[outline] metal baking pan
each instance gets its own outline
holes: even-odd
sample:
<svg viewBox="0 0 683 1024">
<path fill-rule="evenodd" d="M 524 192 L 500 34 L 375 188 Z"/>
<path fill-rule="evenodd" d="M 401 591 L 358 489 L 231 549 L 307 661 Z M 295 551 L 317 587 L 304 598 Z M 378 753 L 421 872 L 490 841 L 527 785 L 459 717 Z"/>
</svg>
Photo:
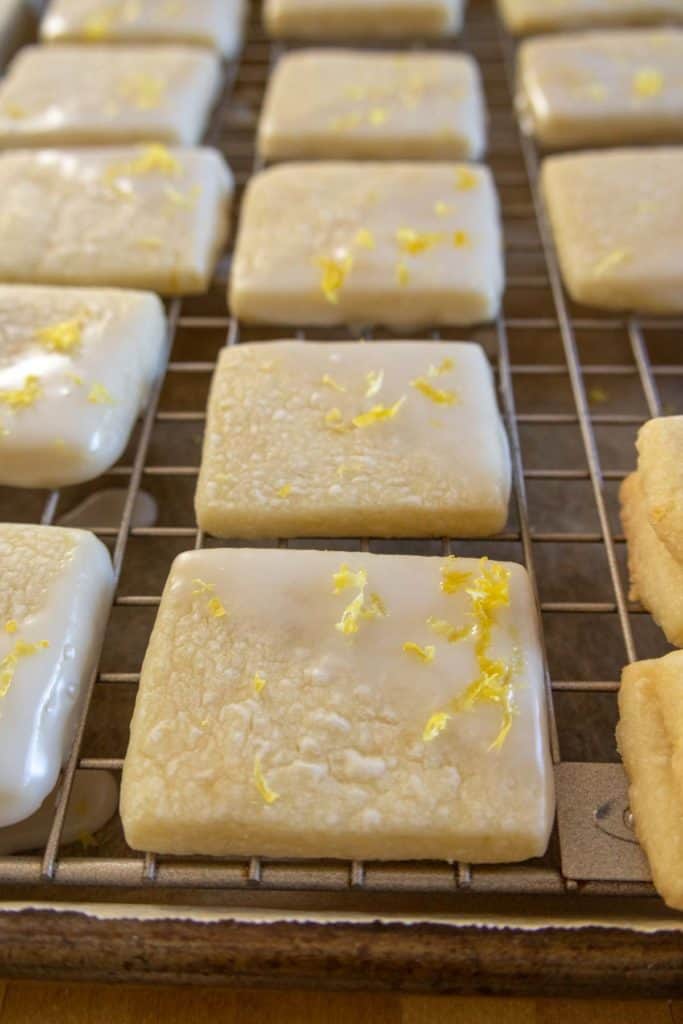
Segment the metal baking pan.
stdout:
<svg viewBox="0 0 683 1024">
<path fill-rule="evenodd" d="M 173 302 L 169 308 L 170 363 L 121 462 L 102 479 L 57 493 L 0 489 L 0 517 L 5 520 L 85 524 L 110 544 L 119 581 L 99 670 L 64 780 L 49 842 L 34 854 L 0 858 L 0 974 L 283 985 L 302 984 L 482 992 L 672 994 L 679 991 L 683 956 L 682 921 L 658 900 L 629 819 L 625 780 L 615 747 L 616 693 L 621 667 L 630 659 L 663 655 L 668 645 L 648 615 L 628 601 L 624 543 L 617 512 L 617 487 L 634 463 L 634 436 L 641 421 L 664 412 L 683 412 L 682 322 L 601 316 L 571 304 L 563 291 L 536 186 L 538 158 L 532 143 L 518 133 L 512 102 L 514 51 L 487 1 L 470 4 L 465 34 L 453 46 L 473 53 L 482 67 L 490 120 L 489 155 L 502 202 L 508 280 L 503 313 L 495 324 L 471 331 L 430 332 L 430 337 L 478 340 L 485 346 L 496 372 L 513 454 L 514 496 L 506 532 L 487 541 L 315 541 L 314 546 L 437 554 L 448 551 L 523 561 L 536 585 L 545 638 L 558 802 L 557 824 L 546 857 L 523 865 L 492 867 L 439 863 L 283 862 L 142 856 L 126 847 L 117 817 L 98 834 L 96 847 L 58 846 L 73 771 L 121 768 L 140 666 L 170 562 L 183 549 L 218 543 L 197 533 L 192 506 L 210 377 L 221 345 L 293 335 L 290 328 L 247 329 L 227 316 L 225 297 L 229 253 L 208 296 Z M 254 132 L 265 85 L 279 51 L 263 35 L 256 3 L 240 68 L 228 68 L 226 89 L 212 122 L 208 140 L 223 149 L 242 189 L 255 167 Z M 314 337 L 354 341 L 345 331 L 323 330 Z"/>
</svg>

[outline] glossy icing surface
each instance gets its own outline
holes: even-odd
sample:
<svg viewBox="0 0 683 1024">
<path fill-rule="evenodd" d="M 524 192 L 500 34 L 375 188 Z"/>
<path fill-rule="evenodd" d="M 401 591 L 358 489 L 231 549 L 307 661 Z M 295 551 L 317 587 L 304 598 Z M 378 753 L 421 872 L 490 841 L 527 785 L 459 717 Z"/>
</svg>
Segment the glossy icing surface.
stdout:
<svg viewBox="0 0 683 1024">
<path fill-rule="evenodd" d="M 474 60 L 465 54 L 412 53 L 317 49 L 289 53 L 280 59 L 271 77 L 259 127 L 259 150 L 266 159 L 316 158 L 331 159 L 479 159 L 485 149 L 485 113 L 478 68 Z"/>
<path fill-rule="evenodd" d="M 246 320 L 311 325 L 385 323 L 397 329 L 429 324 L 469 324 L 492 318 L 498 309 L 504 278 L 497 194 L 489 170 L 481 165 L 419 163 L 327 163 L 283 164 L 252 177 L 243 202 L 232 275 L 230 299 L 233 313 Z"/>
<path fill-rule="evenodd" d="M 62 47 L 33 46 L 24 48 L 12 63 L 0 86 L 0 147 L 90 145 L 155 141 L 188 145 L 197 143 L 202 136 L 210 108 L 220 85 L 220 64 L 216 55 L 190 47 L 83 47 L 66 45 Z"/>
<path fill-rule="evenodd" d="M 215 261 L 227 235 L 227 221 L 233 185 L 232 175 L 219 151 L 207 148 L 168 148 L 158 145 L 83 149 L 16 150 L 0 156 L 0 233 L 4 241 L 0 253 L 0 278 L 6 282 L 146 288 L 164 294 L 198 293 L 207 289 Z"/>
<path fill-rule="evenodd" d="M 518 78 L 518 103 L 527 126 L 546 147 L 562 147 L 675 140 L 683 137 L 683 31 L 668 28 L 659 30 L 613 30 L 562 35 L 526 41 L 519 49 Z"/>
<path fill-rule="evenodd" d="M 525 569 L 486 561 L 297 550 L 215 549 L 182 554 L 173 564 L 144 663 L 122 781 L 121 815 L 128 841 L 134 848 L 182 853 L 398 859 L 451 858 L 490 862 L 522 859 L 543 853 L 553 819 L 553 781 L 547 746 L 545 696 L 535 609 Z"/>
<path fill-rule="evenodd" d="M 121 455 L 153 380 L 161 370 L 165 352 L 166 325 L 162 305 L 155 295 L 135 292 L 0 285 L 0 483 L 32 487 L 60 487 L 92 479 L 107 470 Z"/>
<path fill-rule="evenodd" d="M 227 347 L 221 353 L 212 388 L 196 502 L 199 526 L 223 537 L 324 536 L 483 536 L 501 530 L 506 521 L 511 474 L 506 438 L 496 404 L 492 375 L 482 348 L 476 344 L 401 341 L 354 344 L 280 341 Z M 360 427 L 353 421 L 370 413 L 370 420 Z"/>
<path fill-rule="evenodd" d="M 83 690 L 97 662 L 113 590 L 113 574 L 108 551 L 94 535 L 85 531 L 26 525 L 0 524 L 0 827 L 17 823 L 35 812 L 52 789 L 69 750 Z"/>
</svg>

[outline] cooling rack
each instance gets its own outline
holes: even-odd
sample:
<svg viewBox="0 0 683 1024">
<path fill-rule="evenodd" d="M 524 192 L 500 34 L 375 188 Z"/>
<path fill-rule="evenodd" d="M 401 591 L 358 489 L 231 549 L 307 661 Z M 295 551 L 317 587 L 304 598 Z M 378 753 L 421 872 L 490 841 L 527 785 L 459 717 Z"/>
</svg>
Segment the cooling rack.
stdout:
<svg viewBox="0 0 683 1024">
<path fill-rule="evenodd" d="M 629 600 L 624 545 L 618 518 L 617 487 L 633 466 L 635 431 L 649 417 L 683 410 L 682 321 L 601 316 L 571 304 L 563 289 L 537 185 L 539 158 L 533 142 L 519 133 L 514 115 L 514 48 L 486 2 L 470 4 L 465 34 L 449 47 L 470 51 L 481 65 L 489 115 L 489 156 L 501 199 L 508 276 L 503 311 L 496 323 L 476 329 L 429 332 L 430 337 L 478 340 L 494 366 L 511 445 L 514 491 L 509 522 L 504 533 L 485 541 L 290 541 L 291 546 L 439 554 L 453 552 L 523 561 L 535 588 L 544 635 L 552 753 L 558 792 L 557 822 L 548 854 L 535 862 L 498 867 L 440 863 L 365 863 L 157 857 L 128 850 L 117 818 L 103 830 L 95 847 L 59 846 L 74 771 L 121 770 L 142 657 L 172 557 L 188 548 L 223 544 L 197 531 L 192 504 L 210 379 L 221 346 L 292 336 L 291 328 L 246 328 L 227 315 L 224 295 L 231 255 L 224 256 L 208 296 L 171 301 L 168 310 L 169 365 L 120 464 L 94 483 L 53 493 L 0 490 L 0 516 L 7 520 L 87 525 L 111 547 L 117 587 L 104 649 L 61 786 L 49 838 L 43 851 L 0 859 L 0 910 L 21 899 L 33 906 L 108 903 L 112 914 L 125 903 L 171 911 L 179 904 L 229 914 L 237 908 L 278 908 L 292 919 L 303 913 L 391 913 L 398 921 L 424 921 L 420 934 L 426 942 L 429 915 L 464 928 L 462 916 L 510 906 L 521 925 L 526 916 L 543 912 L 558 928 L 566 917 L 595 913 L 604 923 L 628 912 L 627 931 L 643 918 L 675 930 L 675 920 L 657 900 L 629 818 L 625 781 L 614 744 L 619 671 L 627 661 L 664 654 L 668 647 L 649 617 Z M 256 122 L 268 75 L 282 48 L 265 40 L 255 8 L 241 64 L 227 71 L 225 92 L 212 121 L 207 141 L 223 150 L 237 177 L 236 214 L 245 183 L 259 165 L 253 148 Z M 610 952 L 638 949 L 612 935 L 600 976 L 603 991 L 610 975 L 620 987 L 644 982 L 643 967 L 634 966 L 628 982 Z M 575 982 L 586 973 L 564 955 L 551 969 L 535 942 L 533 960 L 551 991 L 550 970 Z M 486 986 L 524 987 L 509 950 L 506 970 L 489 955 Z M 31 933 L 14 968 L 20 970 L 39 946 L 44 963 L 53 955 Z M 345 330 L 294 331 L 298 337 L 355 341 Z M 156 976 L 167 976 L 174 961 L 167 948 L 164 958 L 148 952 Z M 254 938 L 246 943 L 257 961 L 265 948 Z M 122 931 L 117 955 L 125 959 L 128 933 Z M 325 933 L 326 949 L 344 933 Z M 409 960 L 425 953 L 409 942 Z M 0 913 L 0 938 L 11 924 Z M 442 947 L 436 973 L 448 960 Z M 141 965 L 132 974 L 147 977 L 149 969 Z M 451 976 L 446 988 L 462 984 Z"/>
</svg>

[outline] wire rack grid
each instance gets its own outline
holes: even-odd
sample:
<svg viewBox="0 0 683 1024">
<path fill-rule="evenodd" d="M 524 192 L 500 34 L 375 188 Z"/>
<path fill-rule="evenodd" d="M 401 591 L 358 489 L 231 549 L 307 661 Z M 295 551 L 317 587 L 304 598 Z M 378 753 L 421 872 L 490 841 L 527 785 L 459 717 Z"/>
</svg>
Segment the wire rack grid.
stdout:
<svg viewBox="0 0 683 1024">
<path fill-rule="evenodd" d="M 523 560 L 532 579 L 545 634 L 552 756 L 558 772 L 569 763 L 592 767 L 617 761 L 613 737 L 618 670 L 627 660 L 664 653 L 666 645 L 642 609 L 628 602 L 623 541 L 616 511 L 615 490 L 632 465 L 634 432 L 644 419 L 681 407 L 683 365 L 677 353 L 682 321 L 597 316 L 572 305 L 565 295 L 537 184 L 539 157 L 531 140 L 519 134 L 514 115 L 514 46 L 497 23 L 488 3 L 471 4 L 465 34 L 453 46 L 473 53 L 482 70 L 490 121 L 488 158 L 500 193 L 506 245 L 507 287 L 503 312 L 495 324 L 470 331 L 431 332 L 430 337 L 473 338 L 484 345 L 494 364 L 512 451 L 514 501 L 508 528 L 490 541 L 388 542 L 367 541 L 291 542 L 290 546 L 331 546 L 342 549 L 417 551 L 428 555 L 454 551 Z M 226 255 L 207 297 L 171 301 L 168 312 L 169 363 L 123 460 L 101 482 L 54 493 L 0 491 L 3 518 L 48 523 L 67 521 L 70 511 L 107 484 L 117 489 L 122 500 L 118 522 L 87 524 L 111 546 L 117 587 L 101 665 L 89 683 L 86 705 L 63 777 L 48 842 L 40 854 L 0 857 L 0 896 L 29 887 L 43 899 L 53 899 L 57 886 L 85 892 L 144 891 L 146 900 L 163 902 L 168 891 L 260 890 L 264 892 L 402 892 L 518 894 L 654 895 L 650 884 L 639 871 L 571 876 L 556 832 L 545 859 L 504 867 L 431 864 L 196 859 L 136 855 L 125 846 L 117 819 L 95 850 L 59 846 L 75 770 L 120 770 L 141 660 L 171 557 L 188 547 L 218 544 L 196 530 L 192 505 L 209 382 L 220 345 L 291 336 L 291 329 L 247 328 L 225 314 Z M 268 75 L 282 48 L 264 39 L 255 3 L 240 69 L 229 69 L 225 93 L 211 124 L 208 141 L 222 149 L 236 174 L 236 211 L 242 189 L 258 165 L 254 149 L 255 126 Z M 136 509 L 142 495 L 151 496 L 159 511 L 153 523 L 139 523 Z M 352 340 L 345 331 L 315 331 L 318 339 Z M 614 839 L 613 857 L 620 859 L 619 840 Z"/>
</svg>

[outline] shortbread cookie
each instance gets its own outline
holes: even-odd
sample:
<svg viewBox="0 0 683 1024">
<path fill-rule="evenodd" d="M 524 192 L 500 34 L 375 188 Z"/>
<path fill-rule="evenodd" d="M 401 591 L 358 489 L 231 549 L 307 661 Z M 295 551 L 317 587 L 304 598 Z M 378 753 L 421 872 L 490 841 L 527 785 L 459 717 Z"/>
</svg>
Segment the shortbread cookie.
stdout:
<svg viewBox="0 0 683 1024">
<path fill-rule="evenodd" d="M 630 475 L 623 483 L 620 492 L 622 521 L 628 544 L 628 560 L 631 583 L 630 599 L 637 600 L 647 609 L 664 632 L 669 642 L 677 646 L 683 646 L 683 561 L 676 560 L 659 538 L 648 518 L 648 510 L 639 471 Z"/>
<path fill-rule="evenodd" d="M 553 783 L 547 743 L 544 685 L 534 602 L 524 568 L 474 559 L 446 559 L 299 550 L 215 549 L 184 553 L 173 564 L 143 666 L 122 780 L 121 817 L 130 846 L 163 853 L 398 860 L 420 858 L 492 862 L 521 860 L 544 853 L 553 819 Z"/>
<path fill-rule="evenodd" d="M 649 522 L 660 540 L 675 559 L 683 563 L 683 416 L 667 416 L 653 419 L 645 423 L 639 432 L 637 441 L 638 467 Z"/>
<path fill-rule="evenodd" d="M 88 531 L 26 525 L 0 524 L 0 826 L 10 825 L 33 814 L 53 788 L 62 765 L 67 758 L 86 685 L 97 662 L 113 590 L 113 573 L 107 548 Z"/>
<path fill-rule="evenodd" d="M 617 731 L 618 744 L 630 782 L 629 799 L 638 838 L 647 855 L 657 890 L 669 906 L 683 911 L 683 716 L 683 651 L 677 651 L 659 659 L 633 663 L 624 669 L 619 696 L 620 719 Z"/>
<path fill-rule="evenodd" d="M 683 18 L 683 8 L 679 0 L 498 0 L 499 10 L 506 26 L 511 32 L 517 35 L 587 27 L 630 25 L 645 25 L 674 20 L 680 22 Z"/>
<path fill-rule="evenodd" d="M 0 70 L 18 48 L 28 37 L 31 29 L 31 19 L 29 7 L 25 0 L 0 0 Z"/>
<path fill-rule="evenodd" d="M 375 52 L 316 49 L 291 53 L 281 58 L 270 80 L 259 125 L 259 152 L 264 159 L 478 159 L 485 149 L 485 111 L 478 66 L 468 54 Z"/>
<path fill-rule="evenodd" d="M 75 146 L 152 141 L 192 145 L 200 140 L 221 80 L 219 58 L 214 54 L 190 47 L 42 47 L 36 46 L 23 49 L 0 84 L 0 147 L 67 145 Z"/>
<path fill-rule="evenodd" d="M 592 32 L 528 40 L 519 48 L 517 101 L 524 127 L 546 148 L 566 148 L 591 145 L 683 140 L 683 31 L 671 29 Z"/>
<path fill-rule="evenodd" d="M 225 241 L 233 178 L 220 153 L 211 149 L 169 149 L 157 144 L 139 147 L 118 147 L 109 149 L 16 151 L 0 156 L 0 279 L 9 282 L 114 286 L 149 289 L 165 294 L 199 293 L 207 290 L 216 258 Z"/>
<path fill-rule="evenodd" d="M 496 404 L 492 375 L 482 348 L 476 344 L 425 342 L 376 342 L 368 345 L 280 341 L 223 349 L 212 386 L 196 505 L 199 527 L 221 537 L 328 536 L 485 536 L 500 530 L 506 523 L 511 471 L 506 438 Z"/>
<path fill-rule="evenodd" d="M 161 370 L 165 349 L 166 328 L 162 305 L 155 295 L 123 291 L 0 285 L 0 483 L 28 487 L 59 487 L 89 480 L 106 471 L 121 456 L 153 380 Z"/>
<path fill-rule="evenodd" d="M 504 277 L 497 195 L 490 173 L 486 167 L 450 164 L 370 163 L 319 163 L 279 166 L 260 173 L 249 184 L 242 209 L 233 267 L 230 298 L 233 314 L 247 321 L 312 325 L 385 323 L 397 329 L 434 324 L 469 324 L 494 318 L 498 309 Z"/>
<path fill-rule="evenodd" d="M 663 314 L 675 314 L 683 311 L 683 148 L 662 148 L 650 149 L 621 149 L 607 152 L 557 156 L 545 160 L 542 171 L 542 184 L 565 284 L 575 302 L 611 310 L 627 310 Z"/>
<path fill-rule="evenodd" d="M 244 20 L 248 9 L 248 0 L 51 0 L 41 26 L 42 42 L 152 43 L 176 42 L 202 46 L 217 50 L 226 58 L 235 58 L 242 46 Z"/>
<path fill-rule="evenodd" d="M 463 18 L 463 0 L 265 0 L 264 20 L 267 33 L 276 38 L 373 38 L 411 36 L 435 37 L 453 35 L 461 29 Z"/>
</svg>

